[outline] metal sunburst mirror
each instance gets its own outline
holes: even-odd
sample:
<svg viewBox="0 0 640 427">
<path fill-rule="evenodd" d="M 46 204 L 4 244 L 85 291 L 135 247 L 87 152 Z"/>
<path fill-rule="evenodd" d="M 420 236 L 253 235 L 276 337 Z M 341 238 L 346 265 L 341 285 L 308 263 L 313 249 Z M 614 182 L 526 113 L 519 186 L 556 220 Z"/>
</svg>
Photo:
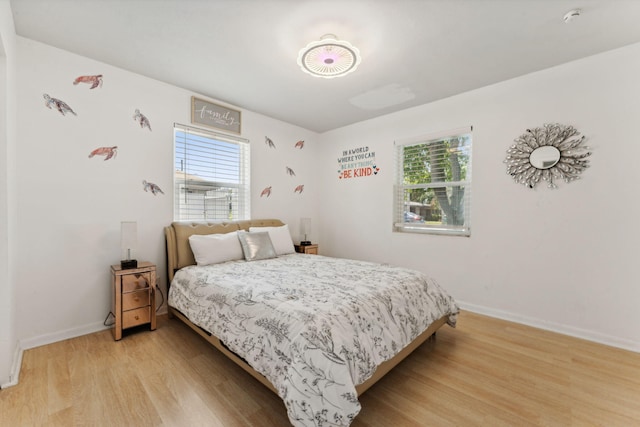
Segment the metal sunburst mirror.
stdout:
<svg viewBox="0 0 640 427">
<path fill-rule="evenodd" d="M 582 146 L 586 136 L 576 137 L 580 134 L 574 127 L 557 124 L 544 124 L 542 128 L 527 129 L 525 133 L 513 141 L 517 142 L 507 150 L 507 156 L 504 161 L 507 165 L 507 173 L 512 176 L 516 182 L 533 189 L 541 179 L 548 182 L 548 188 L 558 188 L 553 179 L 562 179 L 566 182 L 570 182 L 579 178 L 579 174 L 589 166 L 587 159 L 591 154 L 586 146 Z"/>
</svg>

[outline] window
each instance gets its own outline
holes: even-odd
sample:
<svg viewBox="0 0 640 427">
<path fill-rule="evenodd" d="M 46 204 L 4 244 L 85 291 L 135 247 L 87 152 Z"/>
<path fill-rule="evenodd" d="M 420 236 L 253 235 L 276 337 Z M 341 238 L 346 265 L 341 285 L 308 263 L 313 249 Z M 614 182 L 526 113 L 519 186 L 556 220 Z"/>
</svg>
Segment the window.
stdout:
<svg viewBox="0 0 640 427">
<path fill-rule="evenodd" d="M 249 160 L 249 141 L 244 139 L 177 124 L 174 124 L 175 159 L 174 164 L 175 173 L 174 184 L 174 220 L 229 220 L 248 219 L 250 210 L 249 173 L 250 169 Z"/>
<path fill-rule="evenodd" d="M 470 236 L 471 165 L 472 127 L 432 135 L 396 142 L 397 172 L 395 206 L 394 231 L 449 234 Z"/>
</svg>

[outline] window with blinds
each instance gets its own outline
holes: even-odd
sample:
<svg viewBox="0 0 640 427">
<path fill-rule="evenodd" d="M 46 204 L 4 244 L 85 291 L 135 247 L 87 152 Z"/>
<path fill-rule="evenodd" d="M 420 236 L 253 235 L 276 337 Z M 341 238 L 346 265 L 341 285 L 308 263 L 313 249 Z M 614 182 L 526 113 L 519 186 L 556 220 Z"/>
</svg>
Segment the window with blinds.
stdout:
<svg viewBox="0 0 640 427">
<path fill-rule="evenodd" d="M 208 221 L 248 219 L 250 215 L 250 193 L 249 189 L 250 157 L 250 145 L 248 140 L 174 123 L 174 139 L 175 151 L 174 174 L 174 220 L 204 220 Z"/>
<path fill-rule="evenodd" d="M 402 141 L 396 142 L 397 177 L 395 189 L 395 201 L 394 230 L 408 232 L 448 234 L 470 236 L 471 172 L 472 127 L 469 127 Z"/>
</svg>

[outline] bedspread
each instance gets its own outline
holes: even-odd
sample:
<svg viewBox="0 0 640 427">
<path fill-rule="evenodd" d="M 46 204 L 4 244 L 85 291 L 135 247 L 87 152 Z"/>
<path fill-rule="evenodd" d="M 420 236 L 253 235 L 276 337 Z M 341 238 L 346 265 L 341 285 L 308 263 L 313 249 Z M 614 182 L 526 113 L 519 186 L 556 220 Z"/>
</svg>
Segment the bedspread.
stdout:
<svg viewBox="0 0 640 427">
<path fill-rule="evenodd" d="M 368 262 L 333 258 L 316 255 L 291 254 L 272 259 L 256 261 L 234 261 L 208 266 L 189 266 L 177 272 L 170 288 L 169 305 L 181 311 L 194 323 L 217 337 L 272 383 L 285 403 L 290 421 L 296 426 L 349 425 L 361 409 L 354 386 L 370 378 L 379 364 L 391 358 L 426 329 L 435 320 L 447 315 L 449 325 L 454 326 L 458 309 L 453 299 L 435 281 L 418 271 Z"/>
</svg>

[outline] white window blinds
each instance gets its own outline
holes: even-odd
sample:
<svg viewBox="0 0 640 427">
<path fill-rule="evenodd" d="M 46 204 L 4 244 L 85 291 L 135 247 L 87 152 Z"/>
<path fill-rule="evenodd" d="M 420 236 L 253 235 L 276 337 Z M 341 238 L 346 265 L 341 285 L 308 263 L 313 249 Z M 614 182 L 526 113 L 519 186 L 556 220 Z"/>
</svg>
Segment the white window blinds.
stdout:
<svg viewBox="0 0 640 427">
<path fill-rule="evenodd" d="M 448 234 L 470 236 L 471 184 L 471 163 L 472 131 L 471 127 L 415 138 L 396 144 L 397 175 L 395 193 L 394 229 L 398 231 Z"/>
<path fill-rule="evenodd" d="M 250 215 L 250 193 L 249 189 L 250 159 L 250 145 L 248 140 L 241 138 L 178 124 L 174 124 L 174 140 L 175 150 L 174 173 L 174 220 L 204 220 L 208 221 L 248 219 Z"/>
</svg>

